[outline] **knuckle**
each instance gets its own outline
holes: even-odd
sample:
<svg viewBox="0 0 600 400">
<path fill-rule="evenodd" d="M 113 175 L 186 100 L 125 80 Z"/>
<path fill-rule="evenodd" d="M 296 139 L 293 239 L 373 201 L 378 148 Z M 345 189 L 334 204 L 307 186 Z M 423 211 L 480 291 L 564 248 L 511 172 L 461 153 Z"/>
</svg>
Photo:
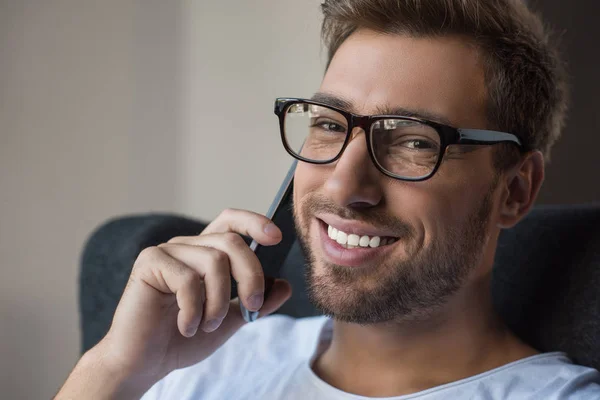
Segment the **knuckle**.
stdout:
<svg viewBox="0 0 600 400">
<path fill-rule="evenodd" d="M 178 243 L 182 241 L 183 241 L 184 237 L 182 236 L 176 236 L 167 241 L 167 243 L 171 244 L 174 243 Z"/>
<path fill-rule="evenodd" d="M 211 303 L 207 303 L 206 310 L 207 319 L 223 319 L 226 315 L 228 310 L 229 304 L 229 299 L 224 298 L 212 299 Z"/>
<path fill-rule="evenodd" d="M 227 218 L 232 216 L 239 210 L 232 208 L 226 208 L 220 213 L 220 217 L 225 218 Z"/>
<path fill-rule="evenodd" d="M 208 248 L 206 249 L 209 261 L 207 266 L 211 268 L 216 267 L 221 267 L 225 264 L 229 264 L 229 259 L 228 255 L 224 252 L 213 248 Z"/>
<path fill-rule="evenodd" d="M 145 265 L 156 263 L 160 256 L 163 252 L 159 247 L 155 246 L 151 246 L 142 250 L 138 256 L 134 264 L 134 268 L 138 268 Z"/>
<path fill-rule="evenodd" d="M 187 268 L 185 272 L 185 276 L 183 278 L 186 286 L 192 289 L 196 289 L 202 286 L 203 282 L 202 276 L 191 269 Z"/>
<path fill-rule="evenodd" d="M 255 283 L 259 283 L 264 281 L 264 275 L 262 270 L 254 270 L 249 274 L 248 278 L 249 282 Z"/>
<path fill-rule="evenodd" d="M 242 286 L 248 287 L 252 287 L 260 285 L 264 280 L 264 274 L 262 269 L 260 266 L 253 263 L 248 263 L 243 270 L 239 271 L 238 278 L 238 283 Z"/>
<path fill-rule="evenodd" d="M 255 268 L 257 269 L 252 269 L 252 273 L 251 271 L 250 276 L 251 279 L 264 280 L 264 272 L 262 268 Z"/>
<path fill-rule="evenodd" d="M 223 234 L 223 239 L 225 243 L 231 246 L 238 247 L 243 245 L 244 246 L 246 245 L 243 239 L 239 234 L 231 232 L 228 232 Z"/>
<path fill-rule="evenodd" d="M 239 277 L 238 286 L 238 290 L 245 292 L 252 291 L 256 289 L 262 285 L 264 281 L 264 277 L 261 271 L 247 271 L 247 273 Z"/>
</svg>

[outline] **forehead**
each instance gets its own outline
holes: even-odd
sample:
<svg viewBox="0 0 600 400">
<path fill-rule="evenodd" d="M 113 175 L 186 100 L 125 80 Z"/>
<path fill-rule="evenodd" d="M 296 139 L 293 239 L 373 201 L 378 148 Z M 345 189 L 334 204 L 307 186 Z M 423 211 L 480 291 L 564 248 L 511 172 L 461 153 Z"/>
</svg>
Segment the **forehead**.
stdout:
<svg viewBox="0 0 600 400">
<path fill-rule="evenodd" d="M 354 33 L 342 44 L 334 56 L 322 82 L 319 92 L 326 93 L 344 99 L 352 104 L 352 111 L 361 114 L 376 114 L 383 109 L 401 108 L 423 110 L 431 114 L 440 116 L 457 127 L 470 128 L 485 128 L 486 122 L 485 113 L 486 93 L 484 81 L 484 73 L 479 53 L 474 45 L 459 37 L 444 37 L 418 38 L 400 35 L 382 34 L 366 30 L 362 30 Z"/>
</svg>

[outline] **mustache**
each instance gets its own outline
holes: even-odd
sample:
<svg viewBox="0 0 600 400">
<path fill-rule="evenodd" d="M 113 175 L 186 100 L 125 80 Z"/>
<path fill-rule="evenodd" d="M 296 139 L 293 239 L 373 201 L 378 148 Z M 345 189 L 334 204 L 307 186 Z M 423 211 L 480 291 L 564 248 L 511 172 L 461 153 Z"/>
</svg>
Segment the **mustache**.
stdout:
<svg viewBox="0 0 600 400">
<path fill-rule="evenodd" d="M 411 237 L 415 234 L 412 226 L 398 217 L 390 215 L 375 207 L 354 208 L 342 207 L 339 206 L 326 197 L 320 194 L 315 193 L 309 195 L 303 200 L 300 208 L 304 223 L 308 222 L 311 217 L 319 213 L 325 213 L 332 214 L 344 219 L 359 221 L 394 232 L 395 236 L 402 238 Z"/>
</svg>

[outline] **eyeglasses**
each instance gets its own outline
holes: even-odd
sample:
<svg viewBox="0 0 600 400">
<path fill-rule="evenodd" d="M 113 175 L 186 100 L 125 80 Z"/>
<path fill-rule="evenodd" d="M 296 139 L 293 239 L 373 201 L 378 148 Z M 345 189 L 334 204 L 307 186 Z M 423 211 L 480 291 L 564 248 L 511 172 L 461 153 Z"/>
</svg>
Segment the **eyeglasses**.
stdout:
<svg viewBox="0 0 600 400">
<path fill-rule="evenodd" d="M 275 102 L 275 113 L 279 118 L 281 136 L 283 144 L 287 152 L 298 160 L 314 164 L 327 164 L 338 160 L 349 143 L 354 129 L 358 127 L 364 130 L 370 157 L 378 170 L 390 177 L 407 181 L 423 181 L 433 176 L 440 166 L 447 146 L 456 144 L 475 145 L 490 145 L 508 142 L 523 148 L 521 141 L 515 134 L 486 130 L 456 128 L 419 118 L 389 115 L 361 116 L 315 101 L 296 98 L 278 98 Z"/>
</svg>

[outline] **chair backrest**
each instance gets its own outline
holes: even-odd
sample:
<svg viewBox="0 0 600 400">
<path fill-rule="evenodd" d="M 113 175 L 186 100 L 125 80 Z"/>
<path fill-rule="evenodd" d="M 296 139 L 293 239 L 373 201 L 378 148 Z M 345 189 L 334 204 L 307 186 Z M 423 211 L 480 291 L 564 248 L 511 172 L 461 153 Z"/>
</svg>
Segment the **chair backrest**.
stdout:
<svg viewBox="0 0 600 400">
<path fill-rule="evenodd" d="M 495 262 L 492 285 L 495 307 L 512 330 L 525 341 L 541 351 L 565 351 L 579 364 L 600 368 L 600 205 L 587 206 L 571 206 L 537 207 L 516 227 L 501 233 Z M 177 216 L 150 214 L 111 220 L 95 231 L 88 241 L 83 253 L 80 280 L 80 304 L 84 352 L 99 341 L 107 331 L 135 259 L 143 248 L 164 242 L 174 236 L 199 234 L 206 223 Z M 296 243 L 281 270 L 282 277 L 288 279 L 294 287 L 294 296 L 278 312 L 299 317 L 319 314 L 307 299 L 304 278 L 304 256 Z"/>
<path fill-rule="evenodd" d="M 576 363 L 600 369 L 600 205 L 581 206 L 557 206 L 536 208 L 515 228 L 502 232 L 498 245 L 492 282 L 492 291 L 496 308 L 509 327 L 526 342 L 542 351 L 565 351 Z"/>
</svg>

